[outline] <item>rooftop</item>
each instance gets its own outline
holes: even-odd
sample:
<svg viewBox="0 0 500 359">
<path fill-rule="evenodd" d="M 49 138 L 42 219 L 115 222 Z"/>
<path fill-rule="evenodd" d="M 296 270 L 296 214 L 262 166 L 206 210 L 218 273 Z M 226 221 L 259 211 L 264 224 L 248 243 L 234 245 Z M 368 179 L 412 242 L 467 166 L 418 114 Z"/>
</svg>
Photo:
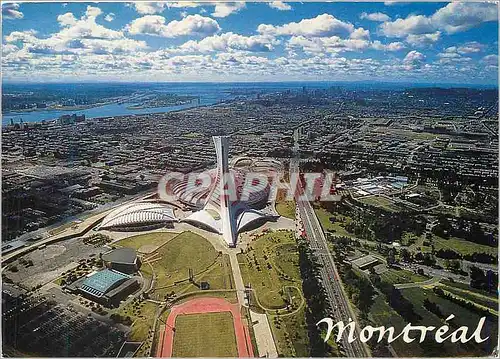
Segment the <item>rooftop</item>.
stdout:
<svg viewBox="0 0 500 359">
<path fill-rule="evenodd" d="M 102 255 L 102 259 L 107 262 L 119 263 L 126 264 L 134 264 L 137 258 L 136 251 L 132 248 L 118 248 L 113 250 Z"/>
<path fill-rule="evenodd" d="M 102 297 L 104 294 L 124 281 L 130 278 L 129 276 L 120 272 L 108 269 L 105 269 L 94 274 L 85 279 L 80 288 L 83 291 L 93 295 L 97 297 Z"/>
</svg>

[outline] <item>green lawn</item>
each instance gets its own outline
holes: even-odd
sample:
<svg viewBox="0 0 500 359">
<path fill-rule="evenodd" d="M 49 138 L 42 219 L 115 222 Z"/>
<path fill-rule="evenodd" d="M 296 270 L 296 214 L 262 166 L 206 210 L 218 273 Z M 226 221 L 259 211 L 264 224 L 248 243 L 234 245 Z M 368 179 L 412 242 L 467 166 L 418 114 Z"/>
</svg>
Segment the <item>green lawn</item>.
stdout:
<svg viewBox="0 0 500 359">
<path fill-rule="evenodd" d="M 449 280 L 446 279 L 441 281 L 444 284 L 449 287 L 460 289 L 463 291 L 469 291 L 474 293 L 474 294 L 487 297 L 498 302 L 498 295 L 495 293 L 490 293 L 486 291 L 470 287 L 468 284 L 457 282 L 453 282 Z"/>
<path fill-rule="evenodd" d="M 178 295 L 195 291 L 200 291 L 199 284 L 203 281 L 208 282 L 210 286 L 210 289 L 221 290 L 230 289 L 234 289 L 234 281 L 228 255 L 224 254 L 224 255 L 217 257 L 214 263 L 210 266 L 208 270 L 194 276 L 194 283 L 189 282 L 187 281 L 173 285 L 170 285 L 166 287 L 155 286 L 154 297 L 161 300 L 162 299 L 173 291 Z"/>
<path fill-rule="evenodd" d="M 475 292 L 471 290 L 465 290 L 454 287 L 448 286 L 443 286 L 442 289 L 448 292 L 457 297 L 460 297 L 464 299 L 480 305 L 481 306 L 489 308 L 495 310 L 493 311 L 498 311 L 499 302 L 498 304 L 498 298 L 494 298 Z"/>
<path fill-rule="evenodd" d="M 181 315 L 176 318 L 173 351 L 173 357 L 238 357 L 232 314 L 229 312 L 221 312 L 219 313 L 210 313 Z"/>
<path fill-rule="evenodd" d="M 423 318 L 419 323 L 425 323 L 426 326 L 432 325 L 438 327 L 443 326 L 444 320 L 426 310 L 423 306 L 423 300 L 428 299 L 438 305 L 444 316 L 454 314 L 455 318 L 452 321 L 456 327 L 463 326 L 467 326 L 472 331 L 476 328 L 481 316 L 473 312 L 444 298 L 438 296 L 431 290 L 420 288 L 408 288 L 401 291 L 405 298 L 412 302 L 415 312 Z M 474 345 L 472 340 L 469 347 L 455 343 L 445 342 L 443 347 L 442 343 L 435 348 L 425 345 L 426 355 L 435 354 L 450 356 L 450 357 L 467 355 L 472 356 L 483 356 L 492 352 L 494 346 L 491 342 L 489 346 L 484 344 Z M 498 331 L 498 320 L 494 323 L 487 319 L 483 332 L 483 338 L 486 334 L 492 338 L 496 338 Z"/>
<path fill-rule="evenodd" d="M 498 247 L 492 247 L 471 242 L 453 237 L 446 239 L 437 236 L 433 236 L 432 242 L 434 245 L 436 252 L 440 249 L 450 249 L 455 251 L 463 255 L 471 254 L 475 252 L 479 252 L 486 253 L 493 255 L 498 255 Z"/>
<path fill-rule="evenodd" d="M 314 210 L 322 226 L 324 231 L 330 231 L 334 234 L 340 236 L 353 237 L 354 235 L 346 230 L 343 226 L 348 224 L 353 220 L 349 217 L 338 213 L 331 213 L 326 210 L 322 207 L 314 206 Z M 332 223 L 330 220 L 330 217 L 335 217 L 336 220 Z"/>
<path fill-rule="evenodd" d="M 243 254 L 238 254 L 238 259 L 244 283 L 250 283 L 256 292 L 259 301 L 265 308 L 272 309 L 280 309 L 286 306 L 285 299 L 289 296 L 281 290 L 286 286 L 294 285 L 301 288 L 301 284 L 300 273 L 298 269 L 298 255 L 293 236 L 292 231 L 278 231 L 265 234 L 250 244 L 251 249 Z"/>
<path fill-rule="evenodd" d="M 395 333 L 399 333 L 407 324 L 399 314 L 387 304 L 383 295 L 379 295 L 375 299 L 371 307 L 369 317 L 375 324 L 376 326 L 395 327 Z M 402 357 L 417 357 L 422 355 L 423 351 L 421 347 L 416 342 L 406 343 L 400 338 L 391 344 L 398 355 Z M 387 342 L 387 337 L 385 337 L 383 342 Z"/>
<path fill-rule="evenodd" d="M 238 259 L 245 284 L 250 283 L 254 289 L 253 296 L 257 297 L 259 302 L 267 309 L 268 318 L 277 347 L 278 352 L 281 356 L 292 357 L 309 357 L 309 341 L 305 321 L 304 306 L 301 307 L 303 298 L 298 254 L 296 244 L 291 231 L 278 231 L 265 234 L 250 244 L 252 249 L 243 254 L 238 254 Z M 283 310 L 274 310 L 287 307 L 285 302 L 291 298 L 292 315 Z M 261 311 L 261 308 L 257 306 L 257 311 Z M 257 305 L 255 298 L 252 302 Z"/>
<path fill-rule="evenodd" d="M 305 321 L 304 307 L 295 314 L 283 317 L 284 316 L 268 315 L 268 318 L 276 343 L 278 354 L 283 357 L 309 357 L 309 339 L 307 333 L 307 327 Z"/>
<path fill-rule="evenodd" d="M 381 279 L 386 282 L 393 284 L 409 283 L 418 282 L 422 282 L 427 280 L 430 278 L 416 274 L 413 272 L 405 270 L 397 270 L 390 267 L 388 270 L 380 275 Z"/>
<path fill-rule="evenodd" d="M 157 307 L 157 304 L 145 301 L 141 302 L 132 302 L 123 307 L 120 308 L 115 312 L 123 317 L 127 317 L 128 316 L 132 319 L 133 323 L 130 334 L 128 339 L 131 341 L 142 341 L 146 340 L 149 331 L 153 323 Z"/>
<path fill-rule="evenodd" d="M 153 233 L 143 234 L 130 237 L 120 240 L 114 244 L 124 247 L 132 248 L 138 250 L 144 246 L 159 247 L 179 234 L 180 233 L 168 232 L 155 232 Z"/>
<path fill-rule="evenodd" d="M 215 262 L 219 255 L 210 242 L 204 238 L 190 231 L 185 231 L 177 236 L 161 247 L 154 253 L 148 256 L 141 266 L 141 271 L 148 276 L 152 276 L 151 268 L 147 261 L 151 262 L 156 278 L 155 288 L 172 285 L 177 281 L 188 279 L 188 272 L 190 268 L 193 270 L 194 274 L 199 274 L 210 268 Z"/>
<path fill-rule="evenodd" d="M 283 201 L 285 202 L 280 202 L 276 203 L 276 210 L 280 216 L 287 217 L 285 218 L 295 219 L 295 212 L 296 208 L 295 203 L 294 201 Z"/>
<path fill-rule="evenodd" d="M 397 212 L 401 211 L 401 209 L 396 203 L 391 200 L 384 197 L 374 196 L 369 196 L 371 197 L 366 197 L 358 200 L 359 202 L 373 206 L 382 208 L 390 212 Z"/>
</svg>

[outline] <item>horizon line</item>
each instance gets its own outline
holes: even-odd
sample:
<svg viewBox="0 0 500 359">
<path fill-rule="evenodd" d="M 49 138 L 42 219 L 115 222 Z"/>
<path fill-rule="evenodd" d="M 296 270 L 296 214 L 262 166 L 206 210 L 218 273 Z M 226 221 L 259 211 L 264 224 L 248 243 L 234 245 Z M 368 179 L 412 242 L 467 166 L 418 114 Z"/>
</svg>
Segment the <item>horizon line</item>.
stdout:
<svg viewBox="0 0 500 359">
<path fill-rule="evenodd" d="M 456 87 L 457 86 L 471 86 L 494 87 L 498 88 L 499 83 L 450 82 L 437 82 L 431 81 L 427 82 L 401 81 L 379 80 L 293 80 L 278 80 L 256 81 L 177 81 L 136 81 L 104 80 L 60 81 L 11 81 L 3 79 L 2 85 L 39 85 L 62 84 L 128 84 L 132 83 L 139 84 L 250 84 L 267 83 L 271 84 L 276 83 L 288 83 L 292 84 L 297 83 L 322 83 L 326 84 L 331 83 L 354 84 L 365 84 L 369 83 L 378 84 L 399 84 L 420 86 L 418 85 L 443 85 Z"/>
</svg>

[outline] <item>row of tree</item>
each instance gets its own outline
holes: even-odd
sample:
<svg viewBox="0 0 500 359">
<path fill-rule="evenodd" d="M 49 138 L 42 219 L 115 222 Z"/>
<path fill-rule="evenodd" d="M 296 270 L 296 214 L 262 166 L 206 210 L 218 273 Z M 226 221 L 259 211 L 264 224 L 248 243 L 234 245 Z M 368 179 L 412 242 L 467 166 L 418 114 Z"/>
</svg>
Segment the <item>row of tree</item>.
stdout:
<svg viewBox="0 0 500 359">
<path fill-rule="evenodd" d="M 327 316 L 327 312 L 328 304 L 324 290 L 318 279 L 319 275 L 318 265 L 315 258 L 308 245 L 307 241 L 303 239 L 298 239 L 299 264 L 302 281 L 302 289 L 306 301 L 307 307 L 305 314 L 306 323 L 308 330 L 310 350 L 310 356 L 315 357 L 323 357 L 328 356 L 329 347 L 322 339 L 320 330 L 316 325 L 316 323 Z"/>
</svg>

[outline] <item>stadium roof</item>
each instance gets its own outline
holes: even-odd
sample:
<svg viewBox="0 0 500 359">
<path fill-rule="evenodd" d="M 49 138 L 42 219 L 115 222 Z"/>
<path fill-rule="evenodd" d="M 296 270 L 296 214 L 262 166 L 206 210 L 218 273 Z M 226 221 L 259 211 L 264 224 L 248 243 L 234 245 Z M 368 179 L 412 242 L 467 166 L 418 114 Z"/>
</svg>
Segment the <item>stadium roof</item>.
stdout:
<svg viewBox="0 0 500 359">
<path fill-rule="evenodd" d="M 100 228 L 105 229 L 116 227 L 132 226 L 150 223 L 156 223 L 177 221 L 171 207 L 162 203 L 146 202 L 134 202 L 134 203 L 123 205 L 112 211 L 103 219 Z"/>
<path fill-rule="evenodd" d="M 102 259 L 107 262 L 119 263 L 124 264 L 135 264 L 137 258 L 136 251 L 132 248 L 117 248 L 102 255 Z"/>
<path fill-rule="evenodd" d="M 96 297 L 101 297 L 109 291 L 131 277 L 120 272 L 108 269 L 105 269 L 94 274 L 85 279 L 80 288 L 83 291 L 92 295 Z"/>
</svg>

